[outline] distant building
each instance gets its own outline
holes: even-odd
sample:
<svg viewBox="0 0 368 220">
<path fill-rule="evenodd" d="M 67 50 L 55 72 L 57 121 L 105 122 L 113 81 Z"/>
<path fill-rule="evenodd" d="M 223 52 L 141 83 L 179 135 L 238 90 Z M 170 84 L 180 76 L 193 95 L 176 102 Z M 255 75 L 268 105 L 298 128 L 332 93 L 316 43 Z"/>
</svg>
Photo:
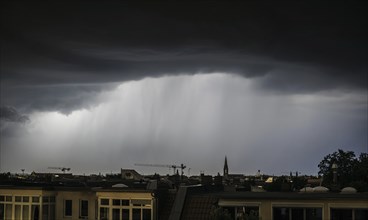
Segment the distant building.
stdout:
<svg viewBox="0 0 368 220">
<path fill-rule="evenodd" d="M 224 181 L 227 181 L 229 176 L 228 177 L 229 173 L 229 170 L 227 161 L 227 157 L 225 155 L 225 160 L 224 164 L 223 173 Z"/>
<path fill-rule="evenodd" d="M 136 171 L 132 169 L 121 169 L 121 178 L 127 180 L 141 180 L 143 179 L 142 175 L 141 175 Z"/>
<path fill-rule="evenodd" d="M 229 174 L 229 170 L 228 166 L 227 157 L 225 156 L 224 166 L 223 171 L 223 182 L 225 185 L 234 184 L 238 184 L 244 182 L 245 176 L 242 174 Z"/>
</svg>

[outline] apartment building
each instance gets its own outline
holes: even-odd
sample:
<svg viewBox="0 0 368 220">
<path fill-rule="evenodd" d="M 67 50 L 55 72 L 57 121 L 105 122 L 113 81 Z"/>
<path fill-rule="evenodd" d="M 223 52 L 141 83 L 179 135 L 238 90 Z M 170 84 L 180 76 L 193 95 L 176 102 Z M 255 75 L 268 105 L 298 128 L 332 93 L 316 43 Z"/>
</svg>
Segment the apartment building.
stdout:
<svg viewBox="0 0 368 220">
<path fill-rule="evenodd" d="M 124 219 L 145 220 L 151 220 L 156 219 L 156 214 L 155 210 L 156 202 L 155 194 L 150 190 L 124 188 L 114 187 L 104 188 L 98 187 L 94 188 L 84 187 L 39 187 L 17 186 L 0 186 L 0 220 L 78 220 L 82 219 L 99 220 L 120 220 Z"/>
<path fill-rule="evenodd" d="M 219 192 L 211 193 L 201 192 L 196 189 L 194 193 L 188 188 L 180 220 L 208 220 L 213 219 L 221 213 L 226 215 L 235 220 L 251 219 L 264 220 L 362 220 L 368 219 L 368 193 L 363 193 L 317 192 L 306 193 L 296 192 Z"/>
<path fill-rule="evenodd" d="M 324 191 L 307 189 L 301 192 L 269 192 L 225 191 L 218 186 L 195 185 L 189 186 L 180 186 L 176 192 L 151 190 L 129 187 L 123 184 L 116 184 L 111 187 L 63 186 L 36 187 L 32 186 L 0 186 L 0 220 L 79 220 L 83 219 L 96 220 L 168 220 L 208 220 L 215 219 L 217 214 L 222 212 L 227 213 L 227 219 L 241 220 L 246 219 L 271 220 L 361 220 L 368 219 L 368 193 L 359 193 L 355 191 L 346 191 L 336 192 Z"/>
</svg>

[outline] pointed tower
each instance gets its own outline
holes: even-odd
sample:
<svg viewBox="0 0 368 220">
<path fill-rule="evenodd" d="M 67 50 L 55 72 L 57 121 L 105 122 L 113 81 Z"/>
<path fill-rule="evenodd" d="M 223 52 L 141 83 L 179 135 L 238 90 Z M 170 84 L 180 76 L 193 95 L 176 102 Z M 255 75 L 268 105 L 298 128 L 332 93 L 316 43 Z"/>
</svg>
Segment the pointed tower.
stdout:
<svg viewBox="0 0 368 220">
<path fill-rule="evenodd" d="M 227 157 L 225 155 L 225 160 L 224 164 L 223 173 L 224 179 L 228 179 L 228 173 L 229 169 L 228 171 Z"/>
</svg>

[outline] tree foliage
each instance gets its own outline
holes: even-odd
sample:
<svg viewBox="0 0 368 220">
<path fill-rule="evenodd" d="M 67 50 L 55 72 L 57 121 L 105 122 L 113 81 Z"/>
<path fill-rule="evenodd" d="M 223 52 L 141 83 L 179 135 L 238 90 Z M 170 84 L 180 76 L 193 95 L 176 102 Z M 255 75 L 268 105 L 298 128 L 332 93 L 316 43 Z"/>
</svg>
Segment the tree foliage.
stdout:
<svg viewBox="0 0 368 220">
<path fill-rule="evenodd" d="M 357 158 L 354 152 L 350 151 L 344 151 L 340 149 L 335 152 L 324 157 L 318 166 L 320 170 L 319 170 L 318 174 L 323 176 L 323 184 L 328 187 L 333 184 L 333 172 L 332 165 L 335 163 L 337 166 L 337 182 L 339 186 L 343 187 L 348 186 L 352 186 L 352 182 L 353 183 L 359 182 L 360 185 L 368 185 L 368 153 L 363 153 Z"/>
</svg>

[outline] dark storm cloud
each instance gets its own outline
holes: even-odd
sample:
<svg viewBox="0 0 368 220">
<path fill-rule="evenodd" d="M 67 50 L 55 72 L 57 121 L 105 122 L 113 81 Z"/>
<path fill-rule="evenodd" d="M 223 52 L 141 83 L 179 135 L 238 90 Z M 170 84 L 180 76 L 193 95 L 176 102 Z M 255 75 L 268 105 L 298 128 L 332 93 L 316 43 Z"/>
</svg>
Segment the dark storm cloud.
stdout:
<svg viewBox="0 0 368 220">
<path fill-rule="evenodd" d="M 15 108 L 8 106 L 0 106 L 0 119 L 1 121 L 14 122 L 21 123 L 25 123 L 30 120 L 29 119 L 27 116 L 23 115 L 20 114 Z"/>
<path fill-rule="evenodd" d="M 0 135 L 5 138 L 8 137 L 12 137 L 23 133 L 24 135 L 25 130 L 22 128 L 25 124 L 30 122 L 30 120 L 28 116 L 20 114 L 14 107 L 8 106 L 0 106 Z"/>
<path fill-rule="evenodd" d="M 86 83 L 82 84 L 78 84 L 74 83 L 75 84 L 49 85 L 27 86 L 11 86 L 3 90 L 7 91 L 1 94 L 1 98 L 17 106 L 21 106 L 22 111 L 28 112 L 33 110 L 44 111 L 56 111 L 67 114 L 76 109 L 88 108 L 95 105 L 96 97 L 103 91 L 109 91 L 117 86 L 113 83 L 97 84 L 90 84 Z M 6 96 L 7 94 L 11 94 L 10 96 Z"/>
<path fill-rule="evenodd" d="M 362 2 L 306 3 L 223 3 L 205 1 L 200 3 L 196 2 L 168 3 L 138 3 L 70 1 L 54 3 L 32 2 L 7 2 L 2 5 L 1 34 L 1 103 L 36 109 L 61 109 L 66 112 L 77 106 L 62 100 L 73 100 L 72 94 L 77 94 L 81 91 L 76 87 L 62 87 L 51 96 L 49 87 L 39 87 L 45 85 L 63 85 L 89 83 L 106 83 L 140 79 L 148 76 L 152 77 L 171 74 L 192 74 L 200 72 L 227 72 L 236 73 L 246 77 L 258 77 L 260 87 L 288 93 L 300 93 L 339 88 L 350 89 L 366 89 L 367 85 L 367 28 L 366 4 Z"/>
</svg>

